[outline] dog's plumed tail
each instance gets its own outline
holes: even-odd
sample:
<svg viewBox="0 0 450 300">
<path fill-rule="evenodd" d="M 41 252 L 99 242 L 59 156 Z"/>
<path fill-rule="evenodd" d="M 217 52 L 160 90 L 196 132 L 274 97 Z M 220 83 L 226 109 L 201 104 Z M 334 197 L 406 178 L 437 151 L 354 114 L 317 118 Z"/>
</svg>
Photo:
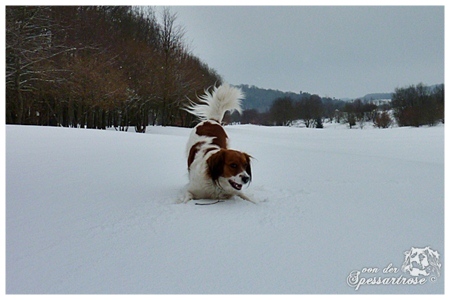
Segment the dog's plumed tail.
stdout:
<svg viewBox="0 0 450 300">
<path fill-rule="evenodd" d="M 244 97 L 243 92 L 239 88 L 233 87 L 225 83 L 218 87 L 214 87 L 212 92 L 205 90 L 205 94 L 199 97 L 198 96 L 199 103 L 190 102 L 192 103 L 184 109 L 202 120 L 215 120 L 221 123 L 226 110 L 231 112 L 235 110 L 240 113 L 242 112 L 241 105 L 241 101 Z"/>
</svg>

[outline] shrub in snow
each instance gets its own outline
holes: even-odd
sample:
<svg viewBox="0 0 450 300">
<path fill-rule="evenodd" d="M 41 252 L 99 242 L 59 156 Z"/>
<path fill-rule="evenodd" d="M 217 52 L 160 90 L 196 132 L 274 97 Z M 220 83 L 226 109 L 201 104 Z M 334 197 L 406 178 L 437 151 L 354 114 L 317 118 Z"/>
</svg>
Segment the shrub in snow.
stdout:
<svg viewBox="0 0 450 300">
<path fill-rule="evenodd" d="M 393 121 L 387 111 L 382 111 L 384 112 L 378 112 L 374 119 L 374 126 L 378 128 L 388 128 L 392 125 Z"/>
</svg>

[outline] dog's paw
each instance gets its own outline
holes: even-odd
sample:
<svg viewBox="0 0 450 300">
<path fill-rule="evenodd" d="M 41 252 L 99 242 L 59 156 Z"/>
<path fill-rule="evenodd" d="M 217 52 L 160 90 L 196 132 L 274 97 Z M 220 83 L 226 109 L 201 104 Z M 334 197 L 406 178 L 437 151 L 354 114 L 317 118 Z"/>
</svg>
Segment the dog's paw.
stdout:
<svg viewBox="0 0 450 300">
<path fill-rule="evenodd" d="M 191 194 L 188 190 L 184 195 L 181 200 L 181 203 L 186 203 L 190 201 L 191 200 L 193 200 L 194 196 L 193 198 L 192 192 Z"/>
<path fill-rule="evenodd" d="M 256 204 L 260 202 L 258 201 L 252 197 L 250 197 L 242 193 L 239 193 L 238 196 L 242 199 L 246 201 L 248 201 L 254 204 Z"/>
</svg>

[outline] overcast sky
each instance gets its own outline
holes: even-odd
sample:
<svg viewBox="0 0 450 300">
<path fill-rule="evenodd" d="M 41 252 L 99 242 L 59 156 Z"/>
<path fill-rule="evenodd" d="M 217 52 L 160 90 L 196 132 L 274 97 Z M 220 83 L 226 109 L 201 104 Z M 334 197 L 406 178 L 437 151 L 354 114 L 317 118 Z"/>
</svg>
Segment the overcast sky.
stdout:
<svg viewBox="0 0 450 300">
<path fill-rule="evenodd" d="M 327 6 L 312 7 L 304 6 L 272 7 L 202 6 L 172 6 L 170 11 L 177 14 L 177 23 L 185 28 L 185 41 L 192 52 L 220 74 L 224 80 L 232 84 L 246 84 L 286 91 L 302 91 L 337 98 L 356 98 L 375 92 L 393 92 L 395 88 L 421 83 L 430 84 L 444 83 L 444 7 L 402 6 L 339 7 Z"/>
</svg>

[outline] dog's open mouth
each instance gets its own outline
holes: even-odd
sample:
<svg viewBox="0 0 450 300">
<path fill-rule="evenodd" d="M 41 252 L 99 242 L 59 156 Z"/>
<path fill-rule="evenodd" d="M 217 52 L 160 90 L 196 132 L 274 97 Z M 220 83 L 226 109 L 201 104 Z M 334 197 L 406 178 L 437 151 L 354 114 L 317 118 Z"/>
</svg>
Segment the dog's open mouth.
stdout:
<svg viewBox="0 0 450 300">
<path fill-rule="evenodd" d="M 230 185 L 235 189 L 237 190 L 241 190 L 242 186 L 242 184 L 239 184 L 233 181 L 234 180 L 229 180 Z"/>
</svg>

